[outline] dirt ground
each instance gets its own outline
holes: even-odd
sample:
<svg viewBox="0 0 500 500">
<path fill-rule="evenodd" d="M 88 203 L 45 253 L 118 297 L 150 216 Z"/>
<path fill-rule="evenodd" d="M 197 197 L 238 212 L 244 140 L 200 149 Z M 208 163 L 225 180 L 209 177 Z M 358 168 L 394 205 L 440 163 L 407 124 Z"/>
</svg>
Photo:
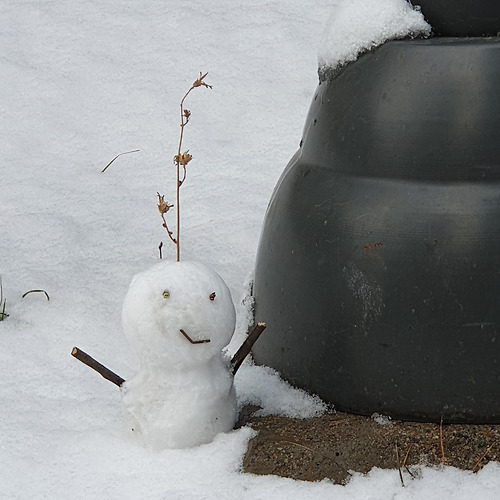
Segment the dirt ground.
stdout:
<svg viewBox="0 0 500 500">
<path fill-rule="evenodd" d="M 313 481 L 329 478 L 337 484 L 346 484 L 353 472 L 366 473 L 374 467 L 395 470 L 403 483 L 418 475 L 420 465 L 447 465 L 476 472 L 489 462 L 500 460 L 500 425 L 446 425 L 397 421 L 380 416 L 368 417 L 334 412 L 315 418 L 302 420 L 273 416 L 255 417 L 256 407 L 246 407 L 241 413 L 239 425 L 250 425 L 258 434 L 250 441 L 243 463 L 244 472 L 264 475 L 271 474 L 302 480 Z"/>
</svg>

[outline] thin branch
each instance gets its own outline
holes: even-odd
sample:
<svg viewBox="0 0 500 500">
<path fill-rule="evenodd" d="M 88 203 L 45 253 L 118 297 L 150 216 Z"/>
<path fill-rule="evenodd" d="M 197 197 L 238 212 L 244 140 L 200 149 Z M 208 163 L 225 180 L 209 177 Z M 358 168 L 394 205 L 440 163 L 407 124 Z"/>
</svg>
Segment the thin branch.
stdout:
<svg viewBox="0 0 500 500">
<path fill-rule="evenodd" d="M 192 344 L 198 344 L 209 343 L 211 339 L 195 340 L 191 339 L 191 338 L 184 330 L 180 329 L 181 334 Z"/>
<path fill-rule="evenodd" d="M 250 352 L 253 346 L 259 337 L 266 327 L 266 323 L 260 322 L 255 326 L 231 360 L 231 364 L 233 368 L 233 375 L 235 375 L 241 365 L 246 357 Z"/>
<path fill-rule="evenodd" d="M 96 371 L 103 377 L 113 383 L 119 387 L 125 382 L 125 380 L 113 372 L 83 351 L 76 347 L 73 347 L 71 355 L 80 361 Z"/>
</svg>

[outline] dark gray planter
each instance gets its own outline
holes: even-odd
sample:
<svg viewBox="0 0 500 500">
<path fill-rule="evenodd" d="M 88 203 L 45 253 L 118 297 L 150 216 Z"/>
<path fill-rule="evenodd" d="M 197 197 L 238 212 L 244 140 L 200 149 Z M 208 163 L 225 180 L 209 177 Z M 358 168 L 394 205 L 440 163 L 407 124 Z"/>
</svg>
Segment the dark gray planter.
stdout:
<svg viewBox="0 0 500 500">
<path fill-rule="evenodd" d="M 497 0 L 414 0 L 412 3 L 421 7 L 423 15 L 433 28 L 433 34 L 440 36 L 467 37 L 490 36 L 498 36 L 500 29 L 500 2 Z"/>
<path fill-rule="evenodd" d="M 281 176 L 268 208 L 257 256 L 255 279 L 256 319 L 268 323 L 266 332 L 254 347 L 255 361 L 277 368 L 286 379 L 334 404 L 336 409 L 368 415 L 376 412 L 411 420 L 457 422 L 500 423 L 500 38 L 470 39 L 438 38 L 389 42 L 348 65 L 337 76 L 323 76 L 307 117 L 302 145 Z"/>
</svg>

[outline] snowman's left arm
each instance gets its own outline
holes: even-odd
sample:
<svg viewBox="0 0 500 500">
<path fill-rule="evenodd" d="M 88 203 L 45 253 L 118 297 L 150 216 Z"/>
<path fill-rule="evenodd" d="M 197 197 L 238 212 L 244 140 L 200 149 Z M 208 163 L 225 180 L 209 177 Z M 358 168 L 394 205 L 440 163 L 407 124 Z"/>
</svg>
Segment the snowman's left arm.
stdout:
<svg viewBox="0 0 500 500">
<path fill-rule="evenodd" d="M 234 376 L 246 357 L 250 352 L 253 346 L 258 339 L 260 335 L 264 330 L 266 328 L 266 324 L 262 322 L 258 322 L 253 329 L 247 337 L 241 346 L 232 358 L 231 363 Z"/>
</svg>

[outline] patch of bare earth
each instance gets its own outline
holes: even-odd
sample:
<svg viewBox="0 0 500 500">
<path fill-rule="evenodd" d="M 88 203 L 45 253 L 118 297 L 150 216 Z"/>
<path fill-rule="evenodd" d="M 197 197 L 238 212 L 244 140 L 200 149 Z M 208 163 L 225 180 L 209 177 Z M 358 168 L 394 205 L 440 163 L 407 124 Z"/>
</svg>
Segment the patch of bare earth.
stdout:
<svg viewBox="0 0 500 500">
<path fill-rule="evenodd" d="M 403 483 L 418 475 L 420 465 L 439 466 L 443 464 L 476 472 L 489 462 L 500 460 L 500 425 L 443 424 L 421 423 L 390 420 L 382 417 L 374 418 L 336 412 L 316 418 L 300 420 L 274 416 L 256 417 L 252 412 L 257 408 L 246 408 L 242 414 L 240 425 L 250 425 L 258 434 L 250 441 L 243 463 L 244 472 L 264 475 L 270 474 L 302 480 L 313 481 L 328 478 L 339 484 L 347 483 L 354 472 L 366 473 L 374 467 L 385 469 L 394 469 Z"/>
</svg>

